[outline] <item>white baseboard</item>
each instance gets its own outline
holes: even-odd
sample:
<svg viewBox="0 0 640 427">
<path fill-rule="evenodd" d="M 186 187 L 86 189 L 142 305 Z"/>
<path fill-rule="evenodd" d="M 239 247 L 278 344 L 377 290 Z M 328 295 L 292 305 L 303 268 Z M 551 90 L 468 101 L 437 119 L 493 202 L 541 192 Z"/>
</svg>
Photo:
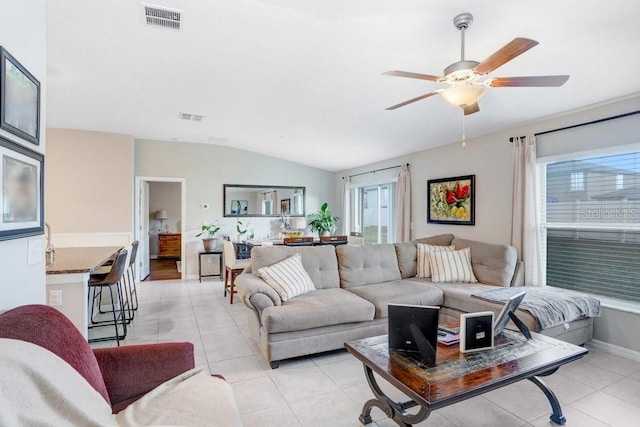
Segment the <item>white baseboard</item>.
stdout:
<svg viewBox="0 0 640 427">
<path fill-rule="evenodd" d="M 595 349 L 611 354 L 633 360 L 640 363 L 640 352 L 636 351 L 612 344 L 602 341 L 594 339 L 585 344 L 587 345 L 585 346 Z"/>
</svg>

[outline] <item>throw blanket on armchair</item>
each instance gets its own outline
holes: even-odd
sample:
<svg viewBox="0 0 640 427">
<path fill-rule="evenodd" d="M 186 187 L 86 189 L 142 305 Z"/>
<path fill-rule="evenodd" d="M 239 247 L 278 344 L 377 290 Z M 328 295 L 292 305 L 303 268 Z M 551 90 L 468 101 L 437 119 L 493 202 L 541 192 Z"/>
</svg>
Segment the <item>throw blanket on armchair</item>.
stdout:
<svg viewBox="0 0 640 427">
<path fill-rule="evenodd" d="M 37 345 L 19 340 L 0 338 L 0 426 L 117 426 L 116 421 L 111 413 L 111 408 L 101 395 L 70 365 L 53 353 Z"/>
<path fill-rule="evenodd" d="M 508 288 L 500 288 L 479 293 L 471 296 L 492 302 L 505 303 L 511 296 L 526 290 L 526 294 L 519 308 L 529 312 L 535 318 L 540 330 L 548 329 L 584 317 L 600 317 L 600 301 L 594 297 L 562 289 L 547 287 L 512 287 Z"/>
<path fill-rule="evenodd" d="M 197 368 L 186 372 L 162 384 L 116 415 L 112 415 L 111 407 L 93 387 L 70 365 L 53 353 L 32 343 L 10 339 L 0 338 L 0 426 L 57 426 L 115 426 L 124 427 L 161 425 L 208 426 L 218 427 L 241 426 L 242 422 L 236 405 L 231 386 L 219 378 L 212 378 L 208 373 Z"/>
</svg>

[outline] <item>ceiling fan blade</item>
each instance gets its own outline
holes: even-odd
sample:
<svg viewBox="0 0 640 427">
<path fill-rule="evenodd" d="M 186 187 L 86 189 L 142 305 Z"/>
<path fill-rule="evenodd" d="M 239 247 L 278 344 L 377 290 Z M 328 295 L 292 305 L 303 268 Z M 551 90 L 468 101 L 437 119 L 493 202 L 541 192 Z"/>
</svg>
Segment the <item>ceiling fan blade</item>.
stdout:
<svg viewBox="0 0 640 427">
<path fill-rule="evenodd" d="M 464 114 L 465 116 L 479 112 L 480 110 L 478 103 L 477 102 L 466 106 L 463 108 Z"/>
<path fill-rule="evenodd" d="M 487 58 L 474 68 L 475 71 L 480 74 L 487 74 L 491 72 L 537 45 L 538 45 L 538 42 L 534 40 L 523 38 L 516 38 Z"/>
<path fill-rule="evenodd" d="M 551 76 L 540 76 L 518 77 L 501 77 L 495 78 L 491 81 L 490 86 L 495 87 L 557 87 L 561 86 L 569 79 L 569 75 L 555 75 Z"/>
<path fill-rule="evenodd" d="M 432 92 L 431 92 L 409 100 L 393 106 L 386 108 L 386 110 L 393 110 L 421 100 L 438 94 L 442 91 L 440 90 Z"/>
<path fill-rule="evenodd" d="M 440 81 L 443 77 L 438 76 L 422 74 L 402 71 L 394 70 L 388 71 L 383 73 L 383 75 L 410 78 L 432 81 Z"/>
</svg>

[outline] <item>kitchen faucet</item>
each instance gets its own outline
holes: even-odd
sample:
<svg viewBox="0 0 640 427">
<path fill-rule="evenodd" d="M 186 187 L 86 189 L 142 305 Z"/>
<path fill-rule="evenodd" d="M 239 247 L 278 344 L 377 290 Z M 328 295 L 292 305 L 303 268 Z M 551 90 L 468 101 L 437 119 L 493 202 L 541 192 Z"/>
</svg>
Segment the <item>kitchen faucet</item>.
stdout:
<svg viewBox="0 0 640 427">
<path fill-rule="evenodd" d="M 47 256 L 47 260 L 51 263 L 53 262 L 55 255 L 55 249 L 52 243 L 51 242 L 51 227 L 49 223 L 45 222 L 46 233 L 46 237 L 47 243 L 45 252 Z"/>
</svg>

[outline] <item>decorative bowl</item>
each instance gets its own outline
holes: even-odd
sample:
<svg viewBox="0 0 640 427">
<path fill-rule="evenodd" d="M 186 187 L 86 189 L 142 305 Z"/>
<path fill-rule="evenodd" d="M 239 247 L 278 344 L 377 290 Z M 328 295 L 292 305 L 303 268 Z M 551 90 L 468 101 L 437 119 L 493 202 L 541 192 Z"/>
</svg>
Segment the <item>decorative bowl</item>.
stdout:
<svg viewBox="0 0 640 427">
<path fill-rule="evenodd" d="M 282 231 L 281 234 L 289 238 L 298 238 L 303 237 L 303 231 Z"/>
</svg>

